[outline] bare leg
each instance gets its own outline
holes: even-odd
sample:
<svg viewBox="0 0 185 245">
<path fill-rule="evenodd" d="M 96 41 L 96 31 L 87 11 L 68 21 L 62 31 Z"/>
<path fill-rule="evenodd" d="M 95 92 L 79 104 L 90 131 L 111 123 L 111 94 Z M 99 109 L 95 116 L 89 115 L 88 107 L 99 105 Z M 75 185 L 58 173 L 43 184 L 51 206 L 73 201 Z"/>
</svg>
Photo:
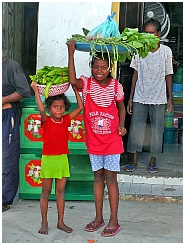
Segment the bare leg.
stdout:
<svg viewBox="0 0 185 245">
<path fill-rule="evenodd" d="M 102 210 L 103 208 L 103 204 L 104 188 L 104 180 L 105 182 L 104 173 L 104 169 L 101 169 L 97 171 L 94 173 L 95 180 L 94 178 L 94 194 L 95 202 L 96 214 L 95 221 L 98 223 L 102 223 L 104 221 L 103 218 Z"/>
<path fill-rule="evenodd" d="M 149 162 L 149 167 L 155 167 L 156 165 L 156 157 L 151 157 L 150 164 Z"/>
<path fill-rule="evenodd" d="M 132 164 L 129 165 L 132 166 L 137 167 L 138 165 L 138 152 L 137 152 L 133 154 L 133 160 Z M 128 166 L 127 165 L 124 169 L 124 170 L 132 172 L 132 167 L 130 170 Z M 135 169 L 135 168 L 134 167 L 134 169 Z"/>
<path fill-rule="evenodd" d="M 92 231 L 96 230 L 96 229 L 104 224 L 103 216 L 102 211 L 103 205 L 104 187 L 104 169 L 100 169 L 100 170 L 94 172 L 94 194 L 95 202 L 96 216 L 94 220 L 90 223 L 86 225 L 85 230 Z"/>
<path fill-rule="evenodd" d="M 64 191 L 66 182 L 66 178 L 61 178 L 63 179 L 56 179 L 56 197 L 57 201 L 58 217 L 58 221 L 57 228 L 62 230 L 68 233 L 70 233 L 72 232 L 72 228 L 69 227 L 65 225 L 63 221 L 64 217 L 65 202 L 64 195 Z"/>
<path fill-rule="evenodd" d="M 133 161 L 132 165 L 137 167 L 138 165 L 138 152 L 134 153 L 133 157 Z"/>
<path fill-rule="evenodd" d="M 121 225 L 119 225 L 117 216 L 119 200 L 119 192 L 117 180 L 117 172 L 109 171 L 110 170 L 105 170 L 105 174 L 106 182 L 108 189 L 109 200 L 110 206 L 110 217 L 109 222 L 106 228 L 102 231 L 102 235 L 107 235 L 115 233 L 119 226 Z"/>
<path fill-rule="evenodd" d="M 117 213 L 118 209 L 119 197 L 119 192 L 117 180 L 117 172 L 109 171 L 110 170 L 105 170 L 106 174 L 106 182 L 108 189 L 109 201 L 110 205 L 110 209 L 111 213 L 110 214 L 110 218 L 108 226 L 113 226 L 117 227 L 119 225 L 118 222 Z"/>
<path fill-rule="evenodd" d="M 151 157 L 150 164 L 149 162 L 148 172 L 151 173 L 157 173 L 158 172 L 158 168 L 156 166 L 156 157 Z"/>
<path fill-rule="evenodd" d="M 42 191 L 40 199 L 40 204 L 41 214 L 42 218 L 41 227 L 38 232 L 38 233 L 43 234 L 48 234 L 48 223 L 47 219 L 48 205 L 48 200 L 50 196 L 52 183 L 52 179 L 50 178 L 46 179 L 43 179 L 42 182 Z"/>
</svg>

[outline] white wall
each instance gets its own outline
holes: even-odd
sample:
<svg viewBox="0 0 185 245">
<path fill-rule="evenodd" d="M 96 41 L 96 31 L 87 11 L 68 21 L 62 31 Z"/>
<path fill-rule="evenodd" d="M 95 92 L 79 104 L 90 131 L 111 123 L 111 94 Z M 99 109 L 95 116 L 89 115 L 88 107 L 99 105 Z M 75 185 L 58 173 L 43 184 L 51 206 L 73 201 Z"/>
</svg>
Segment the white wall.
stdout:
<svg viewBox="0 0 185 245">
<path fill-rule="evenodd" d="M 83 35 L 82 27 L 91 30 L 106 20 L 107 16 L 111 14 L 112 2 L 93 2 L 74 2 L 39 2 L 38 27 L 38 33 L 37 56 L 37 69 L 41 69 L 44 65 L 53 66 L 59 66 L 63 67 L 68 65 L 68 58 L 66 40 L 67 38 L 71 38 L 72 34 L 79 34 Z M 89 76 L 90 74 L 89 62 L 90 60 L 89 53 L 85 52 L 75 51 L 75 61 L 77 77 L 83 74 Z M 74 96 L 73 90 L 70 88 L 66 93 L 66 95 Z"/>
</svg>

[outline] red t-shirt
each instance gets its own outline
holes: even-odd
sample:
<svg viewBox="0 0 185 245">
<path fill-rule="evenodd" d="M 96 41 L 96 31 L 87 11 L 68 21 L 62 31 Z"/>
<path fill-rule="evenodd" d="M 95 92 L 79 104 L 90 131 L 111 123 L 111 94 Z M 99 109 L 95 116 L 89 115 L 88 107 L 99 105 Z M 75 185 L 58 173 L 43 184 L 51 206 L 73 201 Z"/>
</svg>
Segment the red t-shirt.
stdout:
<svg viewBox="0 0 185 245">
<path fill-rule="evenodd" d="M 44 124 L 43 125 L 43 145 L 42 154 L 45 155 L 54 155 L 69 154 L 68 145 L 69 134 L 68 129 L 71 123 L 70 116 L 71 115 L 67 114 L 63 116 L 62 116 L 60 121 L 56 121 L 49 116 L 47 116 L 47 118 Z"/>
</svg>

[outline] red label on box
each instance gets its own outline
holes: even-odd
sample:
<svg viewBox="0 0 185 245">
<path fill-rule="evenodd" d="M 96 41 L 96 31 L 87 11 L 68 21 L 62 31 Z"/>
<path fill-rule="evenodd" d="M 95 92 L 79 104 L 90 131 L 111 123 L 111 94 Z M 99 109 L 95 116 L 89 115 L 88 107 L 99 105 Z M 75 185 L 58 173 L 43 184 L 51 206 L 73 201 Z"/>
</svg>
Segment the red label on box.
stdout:
<svg viewBox="0 0 185 245">
<path fill-rule="evenodd" d="M 25 179 L 27 183 L 28 183 L 33 187 L 41 187 L 42 185 L 42 180 L 40 176 L 41 168 L 41 160 L 31 160 L 25 167 Z"/>
<path fill-rule="evenodd" d="M 86 139 L 85 134 L 84 122 L 83 118 L 83 114 L 79 114 L 79 115 L 72 119 L 71 121 L 71 125 L 72 126 L 68 127 L 69 135 L 69 140 L 72 142 L 85 142 Z"/>
<path fill-rule="evenodd" d="M 40 114 L 30 114 L 24 121 L 24 133 L 27 138 L 31 141 L 43 141 L 43 129 L 41 125 L 41 118 Z"/>
</svg>

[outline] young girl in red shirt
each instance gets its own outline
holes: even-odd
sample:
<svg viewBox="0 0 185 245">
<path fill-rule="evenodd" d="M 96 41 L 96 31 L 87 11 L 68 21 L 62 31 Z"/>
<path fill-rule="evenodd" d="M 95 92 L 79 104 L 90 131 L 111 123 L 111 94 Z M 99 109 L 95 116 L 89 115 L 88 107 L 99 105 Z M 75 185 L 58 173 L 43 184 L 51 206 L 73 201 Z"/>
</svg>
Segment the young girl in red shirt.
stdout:
<svg viewBox="0 0 185 245">
<path fill-rule="evenodd" d="M 63 220 L 64 216 L 64 206 L 65 208 L 64 192 L 66 181 L 66 177 L 70 177 L 69 167 L 67 154 L 69 154 L 68 145 L 68 128 L 71 124 L 71 120 L 79 114 L 83 109 L 83 104 L 80 96 L 76 88 L 73 87 L 77 101 L 77 108 L 68 114 L 64 114 L 70 107 L 70 102 L 66 96 L 62 94 L 55 96 L 49 97 L 45 100 L 46 108 L 49 112 L 50 116 L 47 116 L 45 109 L 39 94 L 36 82 L 32 82 L 31 86 L 35 93 L 37 105 L 41 116 L 41 120 L 43 125 L 43 143 L 42 156 L 41 169 L 42 187 L 42 191 L 40 199 L 40 203 L 41 213 L 42 218 L 41 227 L 38 232 L 41 234 L 48 234 L 48 223 L 47 219 L 48 205 L 48 200 L 50 196 L 52 185 L 53 178 L 56 182 L 56 198 L 58 213 L 58 221 L 57 228 L 63 230 L 68 233 L 72 232 L 72 229 L 64 224 Z"/>
</svg>

